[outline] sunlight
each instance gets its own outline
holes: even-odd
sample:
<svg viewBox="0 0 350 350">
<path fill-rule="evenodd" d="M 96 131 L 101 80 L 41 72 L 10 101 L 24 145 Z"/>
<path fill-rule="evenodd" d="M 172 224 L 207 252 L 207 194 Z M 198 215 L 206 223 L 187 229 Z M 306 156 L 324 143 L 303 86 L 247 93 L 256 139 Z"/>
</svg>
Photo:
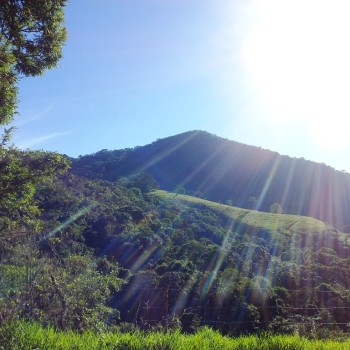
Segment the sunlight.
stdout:
<svg viewBox="0 0 350 350">
<path fill-rule="evenodd" d="M 93 207 L 94 206 L 90 205 L 88 206 L 83 208 L 74 214 L 72 215 L 62 223 L 57 226 L 44 236 L 44 239 L 46 239 L 50 238 L 54 236 L 63 229 L 69 225 L 74 222 L 78 219 L 83 216 L 90 211 Z"/>
<path fill-rule="evenodd" d="M 230 250 L 233 242 L 233 234 L 234 236 L 233 228 L 234 222 L 232 221 L 223 240 L 222 244 L 219 251 L 215 254 L 208 266 L 207 270 L 208 274 L 204 274 L 203 278 L 201 282 L 201 298 L 202 300 L 206 298 L 210 291 L 213 283 L 217 277 L 226 256 Z"/>
<path fill-rule="evenodd" d="M 344 148 L 347 143 L 347 130 L 350 118 L 350 103 L 348 98 L 350 91 L 350 48 L 348 37 L 350 30 L 349 14 L 350 10 L 350 2 L 338 0 L 332 2 L 309 0 L 284 1 L 278 0 L 255 0 L 254 5 L 254 25 L 243 47 L 243 61 L 249 75 L 249 83 L 253 88 L 257 97 L 263 105 L 272 122 L 279 124 L 299 123 L 301 128 L 305 128 L 312 139 L 317 145 L 336 150 Z"/>
</svg>

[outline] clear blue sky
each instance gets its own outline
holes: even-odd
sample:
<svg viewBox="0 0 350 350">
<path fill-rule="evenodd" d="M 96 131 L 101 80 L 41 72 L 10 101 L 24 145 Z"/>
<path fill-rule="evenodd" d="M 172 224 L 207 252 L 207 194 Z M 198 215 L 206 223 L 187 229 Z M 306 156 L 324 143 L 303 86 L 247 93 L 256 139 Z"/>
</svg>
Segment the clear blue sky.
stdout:
<svg viewBox="0 0 350 350">
<path fill-rule="evenodd" d="M 43 77 L 25 78 L 20 83 L 20 114 L 14 122 L 18 129 L 13 140 L 19 147 L 50 150 L 75 156 L 96 152 L 102 149 L 117 149 L 147 144 L 158 139 L 190 130 L 201 129 L 229 139 L 328 164 L 339 170 L 350 170 L 348 131 L 350 116 L 349 98 L 350 86 L 350 51 L 347 36 L 350 31 L 348 6 L 345 1 L 337 0 L 333 2 L 306 0 L 289 1 L 285 0 L 141 0 L 70 0 L 66 10 L 66 24 L 69 35 L 59 67 L 46 73 Z"/>
</svg>

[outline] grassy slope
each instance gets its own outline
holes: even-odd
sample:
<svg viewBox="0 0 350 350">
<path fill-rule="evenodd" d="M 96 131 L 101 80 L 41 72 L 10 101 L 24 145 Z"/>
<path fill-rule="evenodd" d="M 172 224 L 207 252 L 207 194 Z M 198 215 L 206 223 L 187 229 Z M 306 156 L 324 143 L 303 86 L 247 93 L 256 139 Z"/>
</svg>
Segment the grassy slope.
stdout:
<svg viewBox="0 0 350 350">
<path fill-rule="evenodd" d="M 303 216 L 284 214 L 278 214 L 262 212 L 234 207 L 191 196 L 171 193 L 162 190 L 158 190 L 151 193 L 163 199 L 182 201 L 181 202 L 188 205 L 199 204 L 204 205 L 212 209 L 214 209 L 226 215 L 236 222 L 242 223 L 255 228 L 270 230 L 280 230 L 286 232 L 306 232 L 321 233 L 325 230 L 326 226 L 323 222 L 313 218 Z"/>
</svg>

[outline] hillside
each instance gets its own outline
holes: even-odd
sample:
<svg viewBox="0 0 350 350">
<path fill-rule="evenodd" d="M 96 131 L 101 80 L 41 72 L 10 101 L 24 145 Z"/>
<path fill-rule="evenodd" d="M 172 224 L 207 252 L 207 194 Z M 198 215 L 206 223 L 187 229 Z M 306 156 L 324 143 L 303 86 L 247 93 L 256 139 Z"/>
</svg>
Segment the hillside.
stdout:
<svg viewBox="0 0 350 350">
<path fill-rule="evenodd" d="M 115 329 L 126 331 L 136 329 L 180 328 L 186 332 L 193 332 L 203 326 L 209 326 L 225 334 L 237 335 L 265 331 L 325 336 L 347 332 L 350 319 L 350 240 L 348 235 L 317 219 L 304 216 L 269 212 L 238 207 L 219 203 L 195 196 L 185 195 L 183 186 L 177 186 L 174 192 L 156 189 L 158 185 L 152 176 L 146 173 L 133 174 L 114 181 L 103 179 L 102 172 L 107 174 L 106 159 L 99 163 L 83 157 L 80 161 L 86 161 L 85 167 L 64 173 L 66 166 L 59 168 L 63 174 L 55 176 L 50 174 L 28 187 L 2 203 L 0 235 L 0 324 L 20 319 L 31 320 L 61 329 L 90 330 L 97 331 Z M 55 164 L 56 156 L 24 152 L 25 161 Z M 101 152 L 109 159 L 111 154 L 118 155 L 121 161 L 131 151 Z M 24 199 L 20 207 L 15 201 L 22 196 Z M 9 201 L 16 209 L 8 207 Z"/>
<path fill-rule="evenodd" d="M 152 194 L 166 200 L 173 200 L 180 201 L 185 204 L 190 206 L 192 205 L 196 206 L 201 204 L 205 207 L 213 209 L 231 219 L 235 225 L 246 225 L 252 228 L 259 229 L 263 229 L 272 231 L 276 230 L 280 230 L 284 232 L 311 232 L 319 234 L 322 234 L 326 228 L 326 225 L 321 221 L 311 218 L 297 215 L 277 214 L 244 209 L 218 203 L 191 196 L 171 193 L 159 190 L 152 192 Z"/>
<path fill-rule="evenodd" d="M 268 211 L 273 203 L 279 203 L 285 213 L 314 217 L 345 230 L 350 223 L 350 174 L 337 171 L 327 165 L 281 155 L 277 153 L 227 140 L 201 131 L 193 131 L 159 140 L 145 146 L 122 150 L 112 151 L 104 150 L 91 155 L 87 155 L 74 160 L 72 170 L 76 174 L 93 179 L 103 179 L 114 181 L 121 177 L 144 173 L 150 174 L 164 190 L 172 190 L 177 186 L 184 187 L 189 194 L 223 203 L 230 201 L 234 206 L 248 209 L 253 208 L 263 211 Z"/>
<path fill-rule="evenodd" d="M 143 253 L 136 255 L 137 266 L 141 261 L 144 267 L 116 297 L 118 310 L 129 322 L 136 317 L 150 324 L 157 321 L 180 322 L 184 330 L 190 330 L 195 320 L 219 329 L 223 332 L 244 333 L 259 329 L 288 332 L 298 326 L 310 330 L 314 321 L 320 327 L 333 326 L 342 328 L 348 320 L 348 308 L 350 301 L 348 292 L 350 271 L 347 267 L 350 248 L 348 236 L 312 218 L 281 214 L 265 213 L 228 206 L 193 197 L 156 190 L 148 195 L 157 208 L 151 214 L 159 220 L 157 231 L 149 234 Z M 144 231 L 137 233 L 137 240 L 144 240 Z M 126 252 L 122 248 L 116 255 L 120 257 Z M 133 292 L 132 302 L 128 303 L 131 288 Z M 134 269 L 128 261 L 124 267 Z M 142 311 L 137 305 L 148 305 Z M 132 255 L 137 246 L 127 252 Z M 135 306 L 135 296 L 138 302 Z"/>
</svg>

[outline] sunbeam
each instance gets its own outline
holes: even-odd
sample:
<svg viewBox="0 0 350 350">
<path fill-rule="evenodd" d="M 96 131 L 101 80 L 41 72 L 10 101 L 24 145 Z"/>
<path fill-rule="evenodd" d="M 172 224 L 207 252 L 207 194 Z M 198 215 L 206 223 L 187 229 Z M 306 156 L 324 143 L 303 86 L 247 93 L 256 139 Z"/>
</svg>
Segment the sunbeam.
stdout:
<svg viewBox="0 0 350 350">
<path fill-rule="evenodd" d="M 137 169 L 137 172 L 143 172 L 155 165 L 167 157 L 172 154 L 177 150 L 181 148 L 181 147 L 189 142 L 194 138 L 196 137 L 196 133 L 191 133 L 185 138 L 180 142 L 174 144 L 173 146 L 169 147 L 169 145 L 166 146 L 168 147 L 164 147 L 163 151 L 160 153 L 153 156 L 144 164 Z"/>
<path fill-rule="evenodd" d="M 161 245 L 161 241 L 159 240 L 152 240 L 152 242 L 150 242 L 148 246 L 144 247 L 142 254 L 140 255 L 132 265 L 130 268 L 131 271 L 134 272 L 138 271 L 143 265 L 153 254 Z"/>
<path fill-rule="evenodd" d="M 264 200 L 267 193 L 270 188 L 272 182 L 275 176 L 281 161 L 281 157 L 278 157 L 275 161 L 271 169 L 263 188 L 257 200 L 257 209 L 259 209 L 261 207 L 262 203 Z"/>
<path fill-rule="evenodd" d="M 78 219 L 83 216 L 94 208 L 94 205 L 90 205 L 84 208 L 83 208 L 76 213 L 71 216 L 62 223 L 53 229 L 48 233 L 45 235 L 43 239 L 47 239 L 52 237 L 55 235 L 70 224 L 77 220 Z"/>
</svg>

